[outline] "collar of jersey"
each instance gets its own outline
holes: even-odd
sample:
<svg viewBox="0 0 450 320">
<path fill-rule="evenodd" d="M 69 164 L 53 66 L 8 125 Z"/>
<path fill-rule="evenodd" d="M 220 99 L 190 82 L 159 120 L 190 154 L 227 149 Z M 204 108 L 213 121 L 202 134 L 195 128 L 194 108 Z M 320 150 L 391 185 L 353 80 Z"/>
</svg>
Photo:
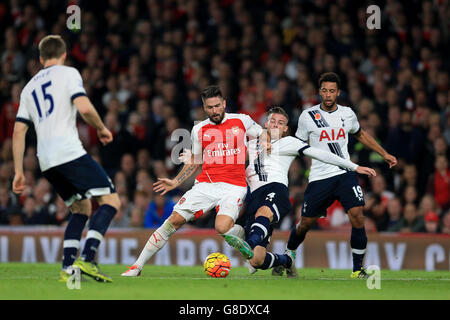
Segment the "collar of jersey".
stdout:
<svg viewBox="0 0 450 320">
<path fill-rule="evenodd" d="M 43 69 L 47 69 L 58 65 L 56 64 L 51 65 L 46 67 L 41 68 Z"/>
<path fill-rule="evenodd" d="M 322 108 L 322 104 L 319 105 L 320 110 L 321 110 L 328 113 L 333 113 L 339 109 L 339 107 L 336 103 L 336 109 L 332 111 L 328 111 Z"/>
</svg>

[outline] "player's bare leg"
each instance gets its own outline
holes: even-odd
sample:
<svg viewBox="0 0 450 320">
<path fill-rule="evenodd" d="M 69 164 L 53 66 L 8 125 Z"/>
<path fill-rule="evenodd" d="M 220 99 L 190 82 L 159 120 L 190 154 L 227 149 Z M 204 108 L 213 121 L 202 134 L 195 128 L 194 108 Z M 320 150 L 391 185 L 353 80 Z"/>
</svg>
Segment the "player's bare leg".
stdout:
<svg viewBox="0 0 450 320">
<path fill-rule="evenodd" d="M 353 265 L 353 271 L 351 275 L 352 278 L 367 278 L 368 276 L 363 266 L 363 261 L 366 249 L 367 243 L 367 238 L 364 226 L 364 220 L 363 209 L 362 205 L 357 207 L 351 208 L 348 212 L 348 216 L 350 221 L 352 225 L 350 244 L 352 249 Z"/>
<path fill-rule="evenodd" d="M 172 234 L 176 232 L 179 228 L 185 224 L 186 222 L 185 218 L 175 211 L 173 211 L 171 215 L 164 222 L 150 237 L 135 263 L 129 268 L 126 272 L 122 273 L 122 276 L 132 277 L 139 276 L 146 262 L 156 254 L 167 242 Z"/>
<path fill-rule="evenodd" d="M 225 234 L 231 230 L 235 224 L 234 220 L 229 216 L 222 214 L 216 216 L 215 223 L 215 228 L 218 233 L 222 235 Z"/>
<path fill-rule="evenodd" d="M 266 255 L 266 248 L 257 245 L 253 250 L 254 255 L 253 258 L 248 261 L 249 263 L 249 267 L 248 267 L 250 274 L 252 274 L 256 273 L 259 267 L 263 264 L 265 255 Z"/>
<path fill-rule="evenodd" d="M 351 223 L 353 228 L 364 228 L 365 218 L 363 214 L 363 207 L 361 206 L 357 207 L 355 207 L 350 209 L 348 212 L 349 219 Z"/>
<path fill-rule="evenodd" d="M 117 193 L 110 193 L 112 194 L 101 195 L 103 196 L 96 197 L 96 199 L 100 206 L 103 205 L 109 205 L 113 207 L 117 210 L 119 209 L 121 204 L 120 199 Z"/>
<path fill-rule="evenodd" d="M 227 243 L 231 246 L 238 250 L 245 259 L 251 259 L 253 256 L 253 252 L 251 248 L 244 239 L 244 230 L 241 225 L 236 224 L 233 218 L 227 215 L 223 214 L 217 214 L 215 222 L 215 228 L 218 233 L 223 236 Z"/>
</svg>

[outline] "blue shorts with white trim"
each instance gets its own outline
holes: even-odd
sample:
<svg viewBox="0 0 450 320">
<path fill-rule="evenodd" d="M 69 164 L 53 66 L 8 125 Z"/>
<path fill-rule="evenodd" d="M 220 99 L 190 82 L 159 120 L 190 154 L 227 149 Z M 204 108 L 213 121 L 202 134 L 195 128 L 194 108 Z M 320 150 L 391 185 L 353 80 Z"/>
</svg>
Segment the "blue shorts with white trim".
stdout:
<svg viewBox="0 0 450 320">
<path fill-rule="evenodd" d="M 249 197 L 247 208 L 247 217 L 245 229 L 247 238 L 251 230 L 251 226 L 255 221 L 255 215 L 259 208 L 266 206 L 273 212 L 273 220 L 267 235 L 259 245 L 266 247 L 268 244 L 273 231 L 273 226 L 282 220 L 290 212 L 292 207 L 289 198 L 289 190 L 283 183 L 273 182 L 260 187 L 252 192 Z"/>
<path fill-rule="evenodd" d="M 88 153 L 79 158 L 51 168 L 43 172 L 44 177 L 49 181 L 55 190 L 61 197 L 63 199 L 67 206 L 70 206 L 74 201 L 114 193 L 116 192 L 114 185 L 104 170 Z"/>
</svg>

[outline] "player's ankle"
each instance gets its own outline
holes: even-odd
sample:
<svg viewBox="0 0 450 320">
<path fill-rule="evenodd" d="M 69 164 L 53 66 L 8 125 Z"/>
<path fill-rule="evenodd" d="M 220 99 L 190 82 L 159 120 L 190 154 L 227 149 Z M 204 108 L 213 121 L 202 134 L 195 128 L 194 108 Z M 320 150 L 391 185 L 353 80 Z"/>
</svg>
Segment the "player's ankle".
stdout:
<svg viewBox="0 0 450 320">
<path fill-rule="evenodd" d="M 283 255 L 286 256 L 286 260 L 285 265 L 284 263 L 285 268 L 290 268 L 294 262 L 290 256 L 286 254 Z"/>
</svg>

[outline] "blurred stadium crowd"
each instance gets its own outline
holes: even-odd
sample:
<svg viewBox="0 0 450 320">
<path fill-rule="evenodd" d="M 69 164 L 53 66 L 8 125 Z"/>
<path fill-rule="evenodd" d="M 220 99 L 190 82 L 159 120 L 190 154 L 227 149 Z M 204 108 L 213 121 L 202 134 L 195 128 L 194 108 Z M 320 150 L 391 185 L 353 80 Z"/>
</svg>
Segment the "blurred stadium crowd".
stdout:
<svg viewBox="0 0 450 320">
<path fill-rule="evenodd" d="M 450 5 L 448 0 L 410 1 L 388 0 L 375 2 L 381 7 L 381 30 L 368 30 L 366 8 L 371 2 L 359 1 L 293 0 L 289 1 L 197 0 L 21 1 L 0 2 L 0 57 L 1 61 L 0 94 L 0 225 L 63 225 L 68 219 L 69 211 L 39 172 L 33 130 L 29 131 L 24 162 L 27 185 L 27 191 L 19 198 L 9 190 L 14 173 L 11 138 L 22 86 L 40 69 L 37 46 L 40 39 L 47 34 L 61 34 L 68 45 L 68 64 L 79 69 L 89 96 L 114 136 L 114 142 L 106 147 L 99 145 L 95 131 L 79 120 L 79 135 L 85 147 L 103 166 L 113 180 L 122 201 L 122 208 L 112 223 L 113 227 L 157 227 L 169 215 L 173 206 L 193 180 L 165 197 L 152 193 L 152 184 L 157 177 L 173 177 L 179 168 L 172 162 L 171 149 L 178 141 L 171 141 L 171 133 L 178 128 L 190 129 L 195 121 L 204 119 L 199 90 L 211 84 L 218 84 L 226 97 L 228 112 L 244 112 L 261 124 L 266 120 L 264 114 L 269 106 L 283 106 L 291 117 L 291 134 L 295 133 L 298 117 L 302 110 L 319 102 L 317 79 L 322 72 L 333 71 L 342 76 L 340 104 L 351 106 L 358 115 L 361 125 L 400 161 L 391 171 L 379 156 L 351 138 L 349 145 L 353 162 L 378 169 L 378 177 L 360 181 L 366 195 L 366 230 L 371 231 L 450 233 L 450 171 L 448 166 L 450 137 L 449 42 Z M 293 212 L 280 223 L 280 229 L 288 229 L 299 219 L 310 159 L 297 158 L 290 170 L 290 189 Z M 341 206 L 335 202 L 317 228 L 339 230 L 351 227 Z M 81 7 L 81 30 L 76 32 L 68 30 L 66 9 L 71 3 Z M 213 227 L 214 214 L 199 218 L 191 227 Z"/>
</svg>

